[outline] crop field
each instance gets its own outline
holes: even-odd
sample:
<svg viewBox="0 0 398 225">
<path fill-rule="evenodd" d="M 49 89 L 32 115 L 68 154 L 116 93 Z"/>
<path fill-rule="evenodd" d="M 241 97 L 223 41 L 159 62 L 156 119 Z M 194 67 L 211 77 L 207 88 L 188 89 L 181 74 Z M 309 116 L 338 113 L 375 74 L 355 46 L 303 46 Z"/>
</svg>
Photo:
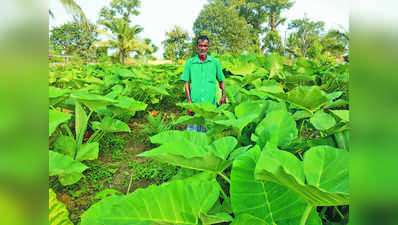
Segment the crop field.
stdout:
<svg viewBox="0 0 398 225">
<path fill-rule="evenodd" d="M 139 224 L 144 225 L 161 224 L 302 225 L 342 225 L 348 223 L 350 195 L 348 170 L 350 121 L 349 116 L 348 65 L 343 63 L 321 64 L 302 58 L 290 59 L 274 54 L 267 56 L 243 55 L 233 56 L 216 55 L 222 66 L 225 77 L 227 103 L 217 108 L 209 103 L 187 104 L 183 84 L 180 80 L 184 65 L 167 64 L 155 65 L 144 64 L 128 65 L 111 64 L 51 66 L 49 80 L 49 124 L 50 224 L 113 225 Z M 210 130 L 206 133 L 198 133 L 186 130 L 186 124 L 201 124 Z M 196 113 L 191 117 L 185 112 L 189 109 Z M 218 90 L 218 99 L 222 93 Z"/>
</svg>

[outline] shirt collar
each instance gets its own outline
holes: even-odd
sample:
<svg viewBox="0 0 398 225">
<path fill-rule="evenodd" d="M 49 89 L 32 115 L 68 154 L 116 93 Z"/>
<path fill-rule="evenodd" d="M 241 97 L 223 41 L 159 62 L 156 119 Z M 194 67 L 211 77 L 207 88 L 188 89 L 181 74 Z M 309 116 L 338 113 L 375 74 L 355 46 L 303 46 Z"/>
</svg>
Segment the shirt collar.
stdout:
<svg viewBox="0 0 398 225">
<path fill-rule="evenodd" d="M 204 61 L 204 62 L 201 61 L 199 57 L 199 55 L 197 55 L 194 57 L 194 61 L 192 62 L 197 63 L 204 63 L 212 61 L 212 57 L 208 55 L 207 56 L 205 60 Z"/>
</svg>

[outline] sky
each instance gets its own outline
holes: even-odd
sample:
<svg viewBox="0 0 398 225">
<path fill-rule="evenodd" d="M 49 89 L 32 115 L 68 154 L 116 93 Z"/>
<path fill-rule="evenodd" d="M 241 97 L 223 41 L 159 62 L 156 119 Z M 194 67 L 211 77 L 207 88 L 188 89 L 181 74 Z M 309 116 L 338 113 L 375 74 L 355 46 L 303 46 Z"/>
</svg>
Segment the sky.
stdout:
<svg viewBox="0 0 398 225">
<path fill-rule="evenodd" d="M 141 38 L 150 38 L 154 44 L 158 46 L 159 50 L 153 55 L 162 60 L 163 49 L 161 43 L 166 38 L 165 33 L 170 31 L 176 24 L 189 33 L 190 37 L 193 37 L 192 27 L 195 20 L 208 0 L 142 0 L 139 10 L 141 14 L 132 18 L 133 24 L 139 24 L 145 29 L 140 35 Z M 306 15 L 309 19 L 319 21 L 324 21 L 326 29 L 344 27 L 347 31 L 349 27 L 350 1 L 346 0 L 296 0 L 292 8 L 281 14 L 287 18 L 287 22 L 279 27 L 280 33 L 283 39 L 286 31 L 288 22 L 292 20 L 302 18 Z M 108 6 L 111 0 L 75 0 L 80 6 L 90 22 L 96 23 L 100 9 L 105 6 Z M 49 27 L 58 26 L 73 20 L 72 18 L 63 7 L 60 0 L 49 0 L 49 7 L 56 18 L 49 18 Z"/>
</svg>

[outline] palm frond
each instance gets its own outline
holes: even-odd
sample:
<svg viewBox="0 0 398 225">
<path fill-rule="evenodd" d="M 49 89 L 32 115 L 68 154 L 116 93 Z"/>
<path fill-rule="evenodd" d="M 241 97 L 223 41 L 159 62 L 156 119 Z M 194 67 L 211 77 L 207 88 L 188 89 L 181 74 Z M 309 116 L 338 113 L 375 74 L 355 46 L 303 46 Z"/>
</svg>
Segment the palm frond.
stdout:
<svg viewBox="0 0 398 225">
<path fill-rule="evenodd" d="M 60 0 L 65 9 L 70 13 L 71 13 L 75 20 L 84 28 L 88 31 L 90 31 L 90 28 L 89 23 L 83 11 L 79 5 L 73 0 Z"/>
</svg>

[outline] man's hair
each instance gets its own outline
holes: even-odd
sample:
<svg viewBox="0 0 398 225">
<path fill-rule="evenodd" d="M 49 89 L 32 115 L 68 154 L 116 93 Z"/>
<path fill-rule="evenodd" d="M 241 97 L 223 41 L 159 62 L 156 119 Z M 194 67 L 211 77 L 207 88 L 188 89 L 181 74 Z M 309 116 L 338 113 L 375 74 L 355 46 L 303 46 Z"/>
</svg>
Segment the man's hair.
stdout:
<svg viewBox="0 0 398 225">
<path fill-rule="evenodd" d="M 196 44 L 197 42 L 197 46 L 199 44 L 199 40 L 203 41 L 208 40 L 209 45 L 210 44 L 210 40 L 209 40 L 208 36 L 204 35 L 200 35 L 197 39 Z"/>
</svg>

